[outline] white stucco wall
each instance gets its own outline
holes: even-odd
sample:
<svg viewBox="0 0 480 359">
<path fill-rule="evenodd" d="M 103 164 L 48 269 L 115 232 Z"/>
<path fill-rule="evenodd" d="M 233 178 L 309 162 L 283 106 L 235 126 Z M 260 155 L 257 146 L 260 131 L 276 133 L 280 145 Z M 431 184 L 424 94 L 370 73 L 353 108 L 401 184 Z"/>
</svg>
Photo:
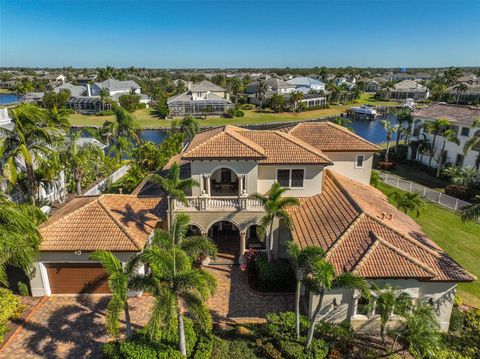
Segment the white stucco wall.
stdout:
<svg viewBox="0 0 480 359">
<path fill-rule="evenodd" d="M 35 265 L 35 271 L 33 276 L 30 281 L 31 290 L 34 297 L 49 295 L 48 290 L 49 290 L 48 279 L 45 268 L 42 264 L 47 263 L 95 263 L 89 260 L 90 252 L 82 252 L 79 256 L 72 251 L 70 252 L 42 252 Z M 121 262 L 127 262 L 135 253 L 133 252 L 113 252 Z"/>
<path fill-rule="evenodd" d="M 298 197 L 309 197 L 321 193 L 323 180 L 323 166 L 318 165 L 314 166 L 290 165 L 260 165 L 258 168 L 258 192 L 265 193 L 271 188 L 272 184 L 276 181 L 278 169 L 304 169 L 305 176 L 303 188 L 292 188 L 284 194 L 285 196 Z"/>
<path fill-rule="evenodd" d="M 364 184 L 369 184 L 370 182 L 371 173 L 373 162 L 373 153 L 369 152 L 329 152 L 325 154 L 331 159 L 334 164 L 328 168 L 342 175 L 357 181 Z M 356 167 L 356 159 L 357 155 L 364 155 L 364 160 L 363 167 L 360 168 Z"/>
</svg>

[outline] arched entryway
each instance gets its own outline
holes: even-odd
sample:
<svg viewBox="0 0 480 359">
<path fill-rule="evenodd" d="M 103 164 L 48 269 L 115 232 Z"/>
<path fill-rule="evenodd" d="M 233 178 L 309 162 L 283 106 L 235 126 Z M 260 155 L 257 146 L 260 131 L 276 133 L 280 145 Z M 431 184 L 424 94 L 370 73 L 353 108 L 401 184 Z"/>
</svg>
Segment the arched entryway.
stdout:
<svg viewBox="0 0 480 359">
<path fill-rule="evenodd" d="M 187 237 L 194 236 L 201 236 L 202 234 L 202 230 L 200 226 L 196 224 L 190 223 L 188 227 L 188 230 L 186 235 Z"/>
<path fill-rule="evenodd" d="M 220 263 L 237 262 L 240 254 L 240 229 L 236 224 L 228 220 L 222 220 L 211 225 L 208 231 L 208 237 L 214 241 L 218 249 L 218 255 L 216 260 L 212 261 L 212 263 Z"/>
<path fill-rule="evenodd" d="M 211 196 L 235 196 L 239 195 L 239 178 L 235 172 L 229 168 L 222 167 L 214 171 L 210 177 L 210 186 Z"/>
<path fill-rule="evenodd" d="M 251 249 L 264 250 L 265 248 L 265 241 L 260 239 L 258 235 L 258 227 L 255 223 L 247 228 L 245 235 L 246 241 L 246 250 Z"/>
</svg>

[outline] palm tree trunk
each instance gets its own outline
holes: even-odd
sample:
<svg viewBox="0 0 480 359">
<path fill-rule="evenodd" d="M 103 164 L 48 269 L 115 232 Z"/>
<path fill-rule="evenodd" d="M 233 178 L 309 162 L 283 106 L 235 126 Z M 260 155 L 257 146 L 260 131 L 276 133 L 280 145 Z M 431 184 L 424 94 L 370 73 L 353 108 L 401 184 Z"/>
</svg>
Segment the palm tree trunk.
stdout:
<svg viewBox="0 0 480 359">
<path fill-rule="evenodd" d="M 295 304 L 296 322 L 296 331 L 297 341 L 300 337 L 300 309 L 301 287 L 301 283 L 300 279 L 297 279 L 296 290 Z"/>
<path fill-rule="evenodd" d="M 131 322 L 129 312 L 128 300 L 127 300 L 124 305 L 124 309 L 126 325 L 126 333 L 127 337 L 130 337 L 132 333 L 131 324 Z"/>
<path fill-rule="evenodd" d="M 273 218 L 270 224 L 270 230 L 268 236 L 269 237 L 267 251 L 267 258 L 269 264 L 272 260 L 271 248 L 273 245 Z"/>
<path fill-rule="evenodd" d="M 179 343 L 179 350 L 184 357 L 188 356 L 187 355 L 186 350 L 186 346 L 185 335 L 183 318 L 180 307 L 177 304 L 177 319 L 178 323 Z"/>
<path fill-rule="evenodd" d="M 432 161 L 435 149 L 435 144 L 437 133 L 435 133 L 433 139 L 430 152 L 430 156 L 428 164 L 429 169 L 431 166 L 431 161 Z"/>
<path fill-rule="evenodd" d="M 441 170 L 443 163 L 443 159 L 444 155 L 445 147 L 446 140 L 444 140 L 440 154 L 440 156 L 437 170 L 436 175 L 437 179 L 440 175 Z"/>
<path fill-rule="evenodd" d="M 400 132 L 401 131 L 397 130 L 397 132 L 396 136 L 397 134 L 396 141 L 395 154 L 399 153 L 398 152 L 398 148 L 400 140 Z"/>
<path fill-rule="evenodd" d="M 76 194 L 80 196 L 81 194 L 81 181 L 82 180 L 78 179 L 76 181 Z"/>
<path fill-rule="evenodd" d="M 390 144 L 390 140 L 388 137 L 387 142 L 387 146 L 385 156 L 385 162 L 388 162 L 389 160 L 389 154 Z"/>
<path fill-rule="evenodd" d="M 321 295 L 313 316 L 311 320 L 307 336 L 307 338 L 305 346 L 308 350 L 312 342 L 313 338 L 313 336 L 316 324 L 317 321 L 322 307 L 324 294 L 321 294 Z"/>
<path fill-rule="evenodd" d="M 27 187 L 27 194 L 29 199 L 34 206 L 36 204 L 35 193 L 35 187 L 36 187 L 35 183 L 35 179 L 33 167 L 29 164 L 25 163 L 27 164 L 25 164 L 28 182 Z"/>
<path fill-rule="evenodd" d="M 169 198 L 168 202 L 169 206 L 169 229 L 171 229 L 173 225 L 173 197 L 172 199 L 170 195 Z"/>
</svg>

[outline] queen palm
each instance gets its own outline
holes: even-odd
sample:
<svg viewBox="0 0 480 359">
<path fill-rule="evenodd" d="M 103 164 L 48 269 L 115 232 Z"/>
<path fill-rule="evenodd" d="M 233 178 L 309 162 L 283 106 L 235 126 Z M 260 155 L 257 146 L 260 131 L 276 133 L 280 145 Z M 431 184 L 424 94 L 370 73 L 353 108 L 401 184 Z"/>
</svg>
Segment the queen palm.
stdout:
<svg viewBox="0 0 480 359">
<path fill-rule="evenodd" d="M 55 140 L 56 131 L 52 128 L 39 127 L 37 123 L 45 121 L 46 113 L 44 110 L 32 105 L 23 104 L 11 111 L 11 117 L 15 127 L 11 130 L 0 127 L 0 158 L 4 159 L 3 169 L 9 182 L 13 185 L 16 183 L 20 168 L 24 166 L 27 178 L 27 195 L 32 204 L 35 204 L 36 183 L 34 167 L 47 160 L 52 151 L 51 146 Z"/>
<path fill-rule="evenodd" d="M 99 92 L 99 94 L 102 104 L 102 109 L 104 108 L 106 100 L 109 99 L 110 95 L 109 90 L 105 88 L 101 88 Z"/>
<path fill-rule="evenodd" d="M 149 274 L 135 277 L 132 281 L 132 288 L 144 290 L 154 296 L 154 301 L 150 318 L 146 326 L 146 331 L 151 340 L 158 340 L 162 330 L 172 330 L 176 323 L 179 340 L 179 350 L 183 356 L 187 356 L 183 316 L 183 310 L 187 311 L 201 329 L 207 332 L 211 330 L 212 322 L 210 314 L 206 305 L 209 296 L 213 294 L 216 288 L 215 277 L 201 269 L 193 268 L 191 257 L 183 250 L 177 246 L 173 246 L 167 249 L 153 243 L 141 254 L 142 260 L 151 269 Z"/>
<path fill-rule="evenodd" d="M 437 136 L 441 133 L 447 128 L 451 126 L 451 122 L 447 119 L 441 118 L 431 122 L 427 122 L 424 126 L 427 131 L 428 132 L 433 134 L 433 137 L 432 142 L 430 148 L 430 156 L 428 164 L 429 167 L 431 167 L 431 162 L 435 153 L 435 145 Z"/>
<path fill-rule="evenodd" d="M 49 112 L 48 114 L 49 124 L 50 125 L 64 129 L 68 129 L 71 125 L 69 119 L 69 114 L 68 110 L 64 109 L 58 109 L 55 105 Z"/>
<path fill-rule="evenodd" d="M 255 199 L 261 202 L 265 210 L 265 214 L 261 219 L 259 224 L 257 227 L 258 232 L 260 238 L 266 238 L 266 249 L 268 261 L 270 262 L 272 258 L 271 252 L 273 245 L 273 228 L 275 219 L 278 219 L 280 223 L 290 228 L 292 227 L 292 221 L 290 216 L 286 210 L 287 207 L 299 205 L 299 201 L 297 198 L 289 197 L 282 197 L 282 195 L 290 189 L 283 187 L 277 182 L 274 182 L 267 194 L 265 195 L 258 193 L 251 194 L 249 198 Z"/>
<path fill-rule="evenodd" d="M 368 288 L 367 284 L 364 279 L 348 272 L 337 274 L 332 264 L 325 259 L 315 261 L 312 265 L 311 274 L 304 279 L 305 286 L 311 293 L 319 296 L 319 299 L 310 322 L 309 328 L 305 345 L 307 349 L 310 347 L 317 322 L 321 320 L 331 313 L 335 309 L 336 303 L 331 304 L 325 313 L 321 317 L 320 315 L 323 305 L 324 296 L 329 290 L 344 289 L 356 289 L 362 291 L 366 297 L 369 295 L 367 290 Z"/>
<path fill-rule="evenodd" d="M 383 128 L 385 129 L 386 133 L 386 150 L 384 159 L 386 163 L 387 162 L 389 161 L 389 157 L 390 143 L 393 137 L 393 134 L 399 130 L 399 125 L 392 125 L 389 121 L 385 120 L 381 120 L 380 122 Z"/>
<path fill-rule="evenodd" d="M 120 324 L 119 317 L 122 310 L 124 311 L 126 327 L 126 335 L 131 336 L 132 332 L 128 301 L 128 291 L 131 279 L 137 274 L 141 264 L 140 257 L 137 255 L 133 256 L 124 266 L 122 264 L 115 255 L 108 251 L 94 251 L 88 259 L 100 262 L 104 268 L 108 276 L 108 282 L 109 288 L 112 294 L 109 302 L 107 306 L 106 320 L 105 325 L 108 333 L 113 336 L 118 337 L 120 332 Z"/>
<path fill-rule="evenodd" d="M 185 134 L 185 137 L 187 141 L 191 141 L 195 135 L 199 132 L 200 128 L 200 125 L 198 121 L 194 118 L 189 116 L 182 119 L 179 125 L 179 128 L 181 132 Z"/>
<path fill-rule="evenodd" d="M 461 217 L 463 222 L 470 221 L 479 221 L 480 219 L 480 196 L 477 195 L 476 198 L 478 202 L 478 203 L 471 204 L 467 206 L 463 209 Z"/>
<path fill-rule="evenodd" d="M 388 98 L 390 97 L 390 93 L 393 88 L 394 90 L 394 82 L 392 81 L 387 81 L 381 85 L 382 90 L 388 95 L 384 97 Z"/>
<path fill-rule="evenodd" d="M 459 138 L 458 140 L 456 132 L 451 129 L 448 129 L 443 132 L 442 136 L 443 138 L 443 142 L 440 153 L 436 175 L 436 177 L 439 177 L 441 172 L 444 160 L 445 154 L 445 147 L 447 142 L 451 142 L 456 144 L 459 145 L 460 143 Z"/>
<path fill-rule="evenodd" d="M 395 153 L 398 153 L 398 148 L 400 140 L 400 137 L 402 133 L 406 133 L 405 129 L 411 128 L 411 126 L 413 122 L 413 117 L 411 114 L 411 110 L 407 109 L 403 109 L 398 112 L 396 116 L 399 129 L 397 132 L 396 141 Z M 407 123 L 407 126 L 403 126 L 404 123 Z"/>
<path fill-rule="evenodd" d="M 266 82 L 263 80 L 259 80 L 255 94 L 256 97 L 259 101 L 259 108 L 261 109 L 266 96 L 267 88 Z"/>
<path fill-rule="evenodd" d="M 424 202 L 418 193 L 414 193 L 397 191 L 392 191 L 388 197 L 394 202 L 396 207 L 402 211 L 406 213 L 410 212 L 415 213 L 418 218 L 424 206 Z"/>
<path fill-rule="evenodd" d="M 243 82 L 240 78 L 236 77 L 235 77 L 230 80 L 229 86 L 232 92 L 232 93 L 235 97 L 235 103 L 238 103 L 238 94 L 243 92 L 244 88 Z"/>
<path fill-rule="evenodd" d="M 468 86 L 464 83 L 459 83 L 459 84 L 455 86 L 455 92 L 457 93 L 457 97 L 456 102 L 458 104 L 460 97 L 460 95 L 464 93 L 468 90 Z"/>
<path fill-rule="evenodd" d="M 428 152 L 428 154 L 431 150 L 431 145 L 427 137 L 423 132 L 422 137 L 424 137 L 418 140 L 418 145 L 417 150 L 419 154 L 419 162 L 422 163 L 422 161 L 424 153 Z"/>
<path fill-rule="evenodd" d="M 168 196 L 169 214 L 169 223 L 171 227 L 173 224 L 173 205 L 175 199 L 187 205 L 186 198 L 186 191 L 190 189 L 195 186 L 199 186 L 199 183 L 195 180 L 191 178 L 187 179 L 180 179 L 180 168 L 177 162 L 174 162 L 171 167 L 166 177 L 163 177 L 155 173 L 151 174 L 147 177 L 147 180 L 160 186 L 160 188 L 166 192 Z"/>
<path fill-rule="evenodd" d="M 314 263 L 323 259 L 325 254 L 322 248 L 314 246 L 308 246 L 302 249 L 294 242 L 291 241 L 286 243 L 287 251 L 289 257 L 296 275 L 296 281 L 295 308 L 296 322 L 295 326 L 297 339 L 300 339 L 300 302 L 302 282 L 306 278 L 311 275 L 313 266 Z"/>
<path fill-rule="evenodd" d="M 28 274 L 33 270 L 33 264 L 36 258 L 39 254 L 39 249 L 41 238 L 40 234 L 38 230 L 38 225 L 46 219 L 44 214 L 38 207 L 27 204 L 17 204 L 8 199 L 4 194 L 0 192 L 0 283 L 8 287 L 8 281 L 6 271 L 6 266 L 10 265 L 18 267 L 22 269 Z"/>
</svg>

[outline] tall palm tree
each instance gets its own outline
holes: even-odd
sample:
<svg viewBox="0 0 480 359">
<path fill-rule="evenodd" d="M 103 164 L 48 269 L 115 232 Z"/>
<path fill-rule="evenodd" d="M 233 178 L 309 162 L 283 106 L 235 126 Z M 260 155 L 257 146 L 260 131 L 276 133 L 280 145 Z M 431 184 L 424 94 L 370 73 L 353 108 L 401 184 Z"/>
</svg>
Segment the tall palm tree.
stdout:
<svg viewBox="0 0 480 359">
<path fill-rule="evenodd" d="M 235 77 L 230 80 L 229 85 L 230 89 L 232 93 L 235 97 L 235 102 L 237 105 L 238 101 L 238 94 L 243 92 L 244 88 L 243 81 L 239 78 L 237 77 Z"/>
<path fill-rule="evenodd" d="M 456 104 L 458 104 L 460 96 L 460 95 L 464 93 L 468 90 L 468 86 L 464 83 L 459 83 L 459 84 L 455 86 L 455 91 L 457 94 Z"/>
<path fill-rule="evenodd" d="M 451 129 L 447 129 L 442 133 L 443 142 L 440 153 L 436 175 L 436 177 L 439 177 L 441 172 L 444 160 L 445 155 L 445 147 L 447 142 L 451 142 L 456 144 L 459 145 L 460 143 L 459 138 L 458 140 L 456 132 Z"/>
<path fill-rule="evenodd" d="M 120 327 L 119 316 L 123 308 L 125 317 L 127 337 L 131 336 L 132 332 L 128 301 L 128 291 L 131 279 L 137 274 L 141 264 L 140 257 L 137 255 L 133 256 L 124 266 L 115 255 L 108 251 L 94 251 L 88 259 L 100 262 L 104 268 L 108 276 L 108 284 L 112 295 L 107 307 L 106 321 L 105 325 L 108 333 L 113 336 L 118 337 L 120 332 Z"/>
<path fill-rule="evenodd" d="M 393 81 L 386 81 L 381 85 L 381 89 L 383 90 L 386 95 L 385 98 L 390 98 L 390 94 L 392 89 L 394 89 L 394 85 L 395 85 Z"/>
<path fill-rule="evenodd" d="M 18 267 L 22 269 L 29 275 L 33 269 L 33 264 L 39 253 L 39 249 L 41 240 L 41 236 L 38 230 L 38 225 L 46 219 L 45 215 L 38 207 L 27 204 L 16 204 L 7 198 L 4 194 L 0 192 L 0 272 L 0 283 L 6 286 L 9 285 L 5 266 L 10 265 Z"/>
<path fill-rule="evenodd" d="M 179 340 L 179 350 L 185 358 L 187 354 L 183 316 L 183 310 L 187 311 L 201 329 L 208 332 L 211 330 L 212 322 L 210 314 L 206 305 L 209 296 L 215 292 L 216 286 L 215 278 L 209 273 L 201 269 L 193 268 L 191 257 L 183 250 L 176 246 L 166 249 L 152 243 L 141 255 L 143 262 L 148 265 L 150 271 L 147 275 L 135 277 L 132 281 L 132 288 L 144 290 L 154 296 L 154 302 L 151 312 L 151 316 L 146 327 L 147 333 L 152 340 L 159 339 L 161 330 L 172 330 L 172 326 L 177 325 Z"/>
<path fill-rule="evenodd" d="M 65 130 L 69 129 L 71 125 L 69 119 L 69 114 L 68 110 L 64 109 L 59 109 L 55 106 L 48 112 L 49 125 L 55 126 Z"/>
<path fill-rule="evenodd" d="M 7 178 L 12 185 L 16 183 L 20 168 L 24 167 L 27 178 L 27 195 L 32 204 L 35 204 L 36 182 L 34 170 L 41 162 L 47 161 L 48 156 L 52 153 L 51 145 L 53 144 L 58 133 L 55 129 L 49 128 L 39 127 L 38 123 L 44 121 L 46 117 L 46 111 L 35 106 L 27 104 L 23 104 L 11 111 L 11 117 L 15 127 L 11 130 L 0 127 L 0 156 L 4 161 L 3 167 L 4 173 L 7 173 Z"/>
<path fill-rule="evenodd" d="M 399 111 L 398 111 L 396 115 L 397 123 L 399 127 L 399 130 L 397 131 L 396 142 L 395 153 L 398 153 L 398 148 L 401 134 L 406 132 L 405 130 L 410 127 L 410 129 L 413 122 L 413 117 L 410 109 L 403 109 Z M 404 126 L 405 122 L 407 124 Z"/>
<path fill-rule="evenodd" d="M 259 108 L 261 109 L 266 96 L 267 89 L 267 85 L 265 81 L 260 79 L 258 82 L 257 88 L 255 94 L 256 97 L 259 101 Z"/>
<path fill-rule="evenodd" d="M 471 151 L 473 150 L 477 150 L 478 154 L 477 158 L 475 162 L 475 165 L 478 169 L 480 166 L 480 135 L 478 135 L 474 134 L 474 136 L 468 139 L 465 144 L 463 150 L 465 156 Z M 480 128 L 480 118 L 478 118 L 473 121 L 471 128 Z"/>
<path fill-rule="evenodd" d="M 149 175 L 147 178 L 148 181 L 158 184 L 162 190 L 166 192 L 168 196 L 169 212 L 169 225 L 172 226 L 173 224 L 173 206 L 174 200 L 177 200 L 185 204 L 186 204 L 186 191 L 190 189 L 195 186 L 199 186 L 199 184 L 196 180 L 191 178 L 187 179 L 180 179 L 180 168 L 177 162 L 174 162 L 171 167 L 166 177 L 163 177 L 159 175 L 154 173 Z"/>
<path fill-rule="evenodd" d="M 467 206 L 463 209 L 461 217 L 463 222 L 470 221 L 478 221 L 480 220 L 480 196 L 477 195 L 476 198 L 479 202 L 474 204 L 469 205 Z"/>
<path fill-rule="evenodd" d="M 185 134 L 186 139 L 187 141 L 191 141 L 195 135 L 199 132 L 200 128 L 200 125 L 198 121 L 192 117 L 189 116 L 182 119 L 180 123 L 180 131 Z"/>
<path fill-rule="evenodd" d="M 461 76 L 463 75 L 463 71 L 459 68 L 454 67 L 450 67 L 450 68 L 444 71 L 444 76 L 443 76 L 446 86 L 450 86 L 456 83 Z"/>
<path fill-rule="evenodd" d="M 307 349 L 310 347 L 317 322 L 321 320 L 331 313 L 335 308 L 335 301 L 330 307 L 321 317 L 319 312 L 322 310 L 324 297 L 327 291 L 338 289 L 357 289 L 362 291 L 367 296 L 369 295 L 367 284 L 364 279 L 348 272 L 337 274 L 332 264 L 325 259 L 313 262 L 311 275 L 304 279 L 305 286 L 311 293 L 320 296 L 313 315 L 311 319 L 306 341 L 305 345 Z"/>
<path fill-rule="evenodd" d="M 322 248 L 314 246 L 308 246 L 302 249 L 294 242 L 292 241 L 286 243 L 287 251 L 289 257 L 296 275 L 296 288 L 295 303 L 296 325 L 295 324 L 297 340 L 300 338 L 300 302 L 302 282 L 306 278 L 311 275 L 314 263 L 323 259 L 325 253 Z"/>
<path fill-rule="evenodd" d="M 422 163 L 422 161 L 424 153 L 430 153 L 431 149 L 431 145 L 425 133 L 424 134 L 423 132 L 422 137 L 424 137 L 418 140 L 417 153 L 419 153 L 419 162 Z"/>
<path fill-rule="evenodd" d="M 425 204 L 423 200 L 418 193 L 414 193 L 399 191 L 392 191 L 388 197 L 393 200 L 397 208 L 406 213 L 412 212 L 416 213 L 417 218 L 420 215 L 421 211 Z"/>
<path fill-rule="evenodd" d="M 427 132 L 433 134 L 433 139 L 430 148 L 430 156 L 428 164 L 429 167 L 431 167 L 431 162 L 435 153 L 435 146 L 437 135 L 441 134 L 443 131 L 451 126 L 451 122 L 447 119 L 443 118 L 441 118 L 431 122 L 427 122 L 424 126 Z"/>
<path fill-rule="evenodd" d="M 102 110 L 104 109 L 105 103 L 110 97 L 110 93 L 108 89 L 106 88 L 101 88 L 99 92 L 99 95 L 101 100 L 102 106 Z"/>
<path fill-rule="evenodd" d="M 289 101 L 291 105 L 294 112 L 296 112 L 298 109 L 298 105 L 303 98 L 304 98 L 304 94 L 302 92 L 298 91 L 293 91 L 290 95 L 290 97 Z"/>
<path fill-rule="evenodd" d="M 290 189 L 282 187 L 278 182 L 274 182 L 267 194 L 265 195 L 258 193 L 251 194 L 248 198 L 256 199 L 262 203 L 266 214 L 261 218 L 259 226 L 257 226 L 259 237 L 263 238 L 267 238 L 266 245 L 267 256 L 269 263 L 272 259 L 271 251 L 273 247 L 273 227 L 275 219 L 278 219 L 280 223 L 290 228 L 292 227 L 292 221 L 290 216 L 286 210 L 287 206 L 295 206 L 299 205 L 299 201 L 297 198 L 289 197 L 282 197 L 283 194 Z"/>
<path fill-rule="evenodd" d="M 386 150 L 384 159 L 386 163 L 387 162 L 389 161 L 389 157 L 390 143 L 392 139 L 394 133 L 398 131 L 399 127 L 398 125 L 392 125 L 389 121 L 385 120 L 381 120 L 380 122 L 383 128 L 385 129 L 386 133 L 386 141 L 387 139 L 386 146 Z"/>
</svg>

